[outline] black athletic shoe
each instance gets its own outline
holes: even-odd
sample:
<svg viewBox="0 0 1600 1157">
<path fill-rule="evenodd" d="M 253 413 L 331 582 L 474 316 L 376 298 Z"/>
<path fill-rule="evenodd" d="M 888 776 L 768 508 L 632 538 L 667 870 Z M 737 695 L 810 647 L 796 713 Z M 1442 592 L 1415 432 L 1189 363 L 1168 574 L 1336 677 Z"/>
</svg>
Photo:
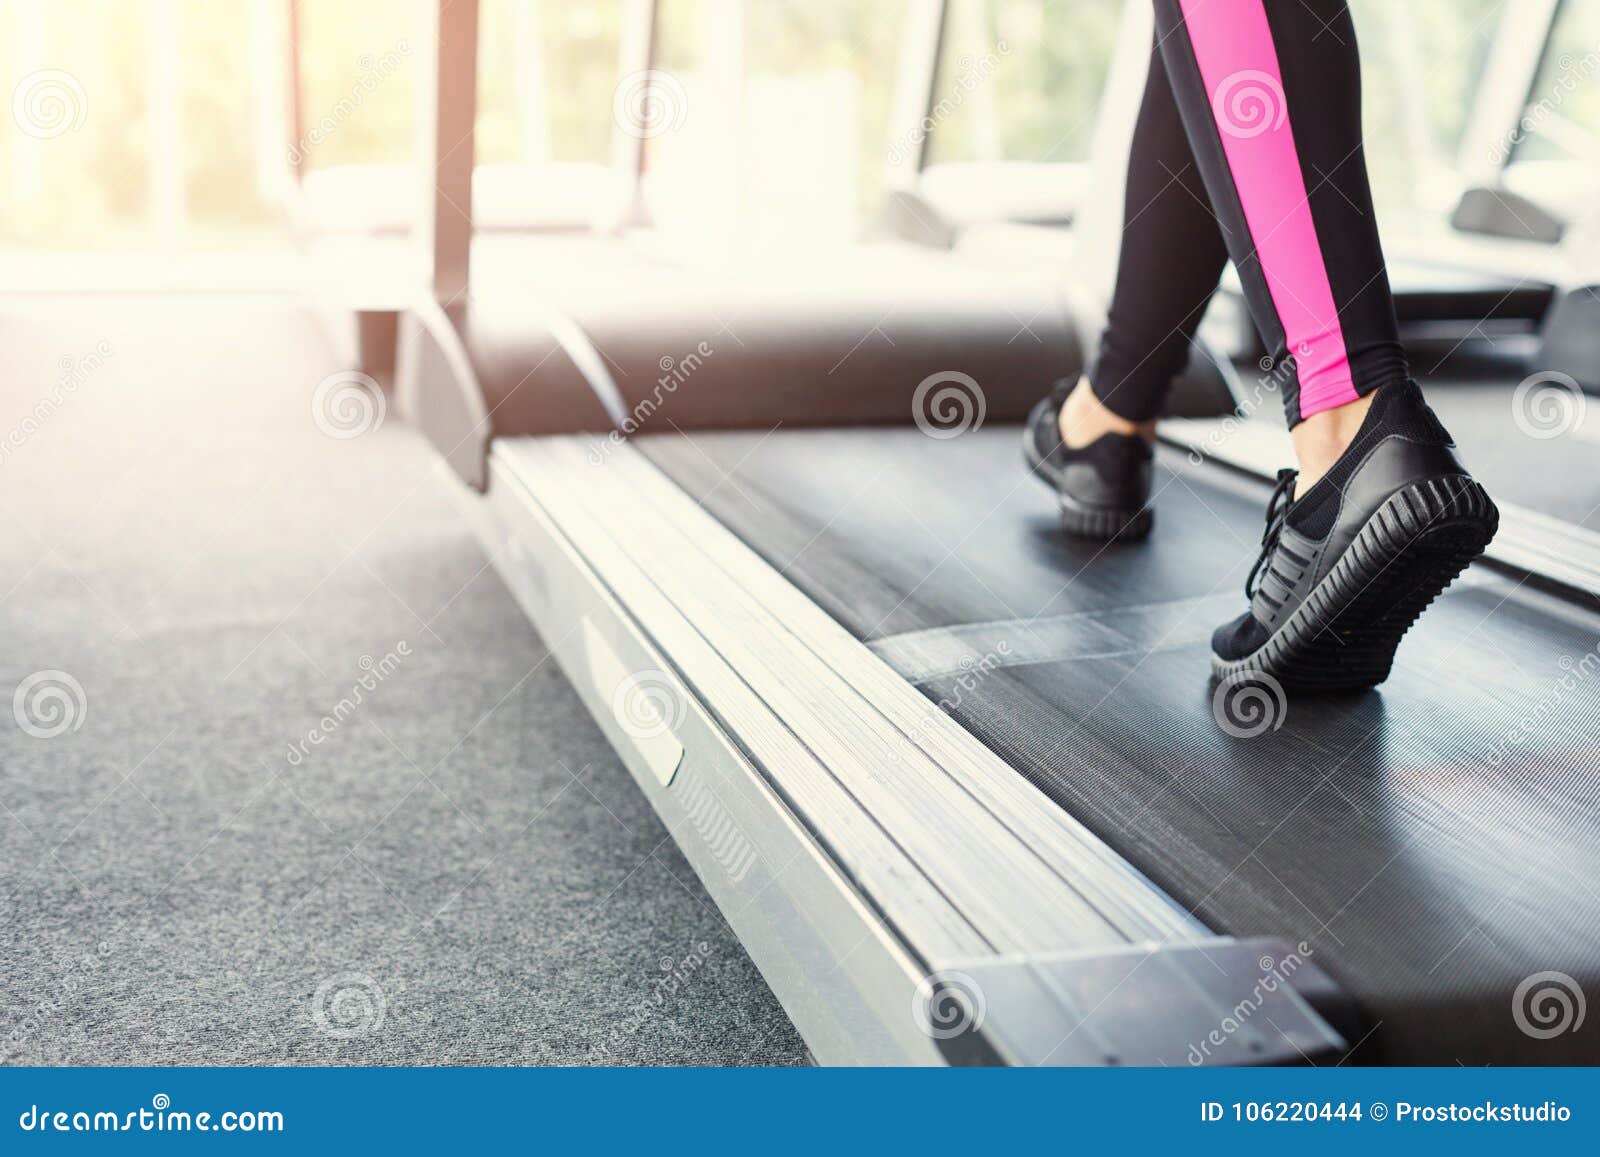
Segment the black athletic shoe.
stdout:
<svg viewBox="0 0 1600 1157">
<path fill-rule="evenodd" d="M 1354 442 L 1329 472 L 1300 499 L 1289 502 L 1296 472 L 1283 470 L 1269 507 L 1261 554 L 1245 586 L 1251 610 L 1213 634 L 1213 672 L 1220 679 L 1247 679 L 1255 673 L 1272 677 L 1287 691 L 1333 691 L 1372 687 L 1387 678 L 1399 640 L 1423 610 L 1480 554 L 1498 529 L 1498 508 L 1460 462 L 1451 439 L 1413 382 L 1380 389 Z"/>
<path fill-rule="evenodd" d="M 1106 434 L 1081 449 L 1071 450 L 1062 443 L 1059 431 L 1059 412 L 1076 381 L 1064 379 L 1034 408 L 1025 427 L 1023 440 L 1024 456 L 1030 469 L 1057 492 L 1063 529 L 1070 534 L 1105 541 L 1135 541 L 1147 536 L 1153 524 L 1149 505 L 1153 452 L 1147 441 L 1136 435 Z"/>
</svg>

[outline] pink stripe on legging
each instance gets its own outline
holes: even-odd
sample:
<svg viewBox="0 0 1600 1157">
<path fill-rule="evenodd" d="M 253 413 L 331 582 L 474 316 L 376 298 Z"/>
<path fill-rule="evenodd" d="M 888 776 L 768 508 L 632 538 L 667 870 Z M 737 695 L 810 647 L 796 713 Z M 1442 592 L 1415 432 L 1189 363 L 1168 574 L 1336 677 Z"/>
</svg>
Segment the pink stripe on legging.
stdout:
<svg viewBox="0 0 1600 1157">
<path fill-rule="evenodd" d="M 1357 400 L 1335 301 L 1313 220 L 1288 113 L 1278 58 L 1262 0 L 1180 0 L 1185 22 L 1249 230 L 1291 353 L 1296 357 L 1300 387 L 1299 407 L 1301 418 Z"/>
</svg>

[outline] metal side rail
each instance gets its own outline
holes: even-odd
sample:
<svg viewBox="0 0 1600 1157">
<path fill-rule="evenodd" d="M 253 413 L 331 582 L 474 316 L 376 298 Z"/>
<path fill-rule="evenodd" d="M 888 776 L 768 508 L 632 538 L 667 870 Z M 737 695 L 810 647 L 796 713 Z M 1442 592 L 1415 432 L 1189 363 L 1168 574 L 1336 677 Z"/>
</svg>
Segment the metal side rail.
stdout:
<svg viewBox="0 0 1600 1157">
<path fill-rule="evenodd" d="M 1339 1055 L 1349 1028 L 1338 989 L 1288 943 L 1216 936 L 911 686 L 628 445 L 595 436 L 497 439 L 490 448 L 486 536 L 499 569 L 820 1061 L 883 1064 L 1117 1064 L 1300 1063 Z"/>
<path fill-rule="evenodd" d="M 1592 597 L 1600 592 L 1600 536 L 1581 527 L 1499 499 L 1500 530 L 1483 554 L 1487 562 L 1570 594 Z M 1188 453 L 1192 461 L 1211 460 L 1255 477 L 1271 480 L 1279 468 L 1294 461 L 1288 432 L 1265 422 L 1232 417 L 1216 419 L 1164 419 L 1159 427 L 1160 440 Z"/>
</svg>

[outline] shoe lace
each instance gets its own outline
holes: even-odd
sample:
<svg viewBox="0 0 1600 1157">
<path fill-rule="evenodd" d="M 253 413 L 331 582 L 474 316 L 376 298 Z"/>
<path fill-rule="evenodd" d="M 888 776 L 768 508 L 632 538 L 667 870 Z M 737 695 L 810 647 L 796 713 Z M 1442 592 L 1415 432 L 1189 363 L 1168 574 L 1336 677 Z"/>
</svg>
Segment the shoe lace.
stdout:
<svg viewBox="0 0 1600 1157">
<path fill-rule="evenodd" d="M 1257 580 L 1268 564 L 1280 540 L 1292 502 L 1291 496 L 1299 473 L 1290 467 L 1278 470 L 1276 485 L 1268 504 L 1265 529 L 1261 541 L 1261 553 L 1251 570 L 1245 584 L 1246 597 L 1253 600 L 1259 586 Z"/>
</svg>

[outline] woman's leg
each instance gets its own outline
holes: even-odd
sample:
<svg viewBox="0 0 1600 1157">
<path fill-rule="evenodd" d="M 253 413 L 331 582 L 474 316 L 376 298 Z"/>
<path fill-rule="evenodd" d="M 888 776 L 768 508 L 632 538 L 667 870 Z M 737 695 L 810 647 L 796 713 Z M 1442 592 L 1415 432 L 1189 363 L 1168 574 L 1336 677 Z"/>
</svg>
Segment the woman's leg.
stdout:
<svg viewBox="0 0 1600 1157">
<path fill-rule="evenodd" d="M 1356 435 L 1372 390 L 1408 379 L 1374 213 L 1362 143 L 1360 67 L 1354 29 L 1344 0 L 1155 0 L 1159 44 L 1218 223 L 1242 281 L 1253 318 L 1275 359 L 1294 358 L 1282 397 L 1301 465 L 1301 492 L 1322 476 Z"/>
<path fill-rule="evenodd" d="M 1061 506 L 1061 529 L 1083 538 L 1132 540 L 1146 537 L 1153 519 L 1149 504 L 1155 421 L 1168 389 L 1189 358 L 1189 345 L 1228 258 L 1210 208 L 1160 51 L 1154 49 L 1130 152 L 1117 281 L 1096 364 L 1073 386 L 1063 382 L 1030 413 L 1023 444 L 1027 465 L 1055 489 Z"/>
<path fill-rule="evenodd" d="M 1301 471 L 1284 471 L 1269 508 L 1261 553 L 1246 582 L 1249 610 L 1213 635 L 1214 673 L 1224 679 L 1269 677 L 1290 690 L 1340 690 L 1374 685 L 1388 676 L 1399 641 L 1413 621 L 1493 537 L 1499 517 L 1492 502 L 1458 459 L 1452 441 L 1411 380 L 1401 345 L 1376 226 L 1362 146 L 1359 57 L 1345 0 L 1155 0 L 1158 40 L 1197 162 L 1258 327 L 1276 359 L 1292 359 L 1283 397 Z"/>
<path fill-rule="evenodd" d="M 1082 447 L 1108 431 L 1154 438 L 1154 423 L 1173 379 L 1184 369 L 1193 336 L 1228 259 L 1228 250 L 1208 203 L 1205 186 L 1191 148 L 1160 50 L 1155 46 L 1130 151 L 1121 244 L 1114 291 L 1096 363 L 1062 407 L 1060 425 L 1067 446 Z"/>
<path fill-rule="evenodd" d="M 1136 540 L 1148 533 L 1153 521 L 1149 507 L 1155 419 L 1174 378 L 1186 364 L 1192 338 L 1229 256 L 1206 200 L 1206 194 L 1159 50 L 1153 47 L 1149 72 L 1130 152 L 1123 228 L 1114 294 L 1095 366 L 1073 386 L 1062 382 L 1030 415 L 1023 441 L 1029 467 L 1057 491 L 1064 532 L 1097 540 Z"/>
</svg>

